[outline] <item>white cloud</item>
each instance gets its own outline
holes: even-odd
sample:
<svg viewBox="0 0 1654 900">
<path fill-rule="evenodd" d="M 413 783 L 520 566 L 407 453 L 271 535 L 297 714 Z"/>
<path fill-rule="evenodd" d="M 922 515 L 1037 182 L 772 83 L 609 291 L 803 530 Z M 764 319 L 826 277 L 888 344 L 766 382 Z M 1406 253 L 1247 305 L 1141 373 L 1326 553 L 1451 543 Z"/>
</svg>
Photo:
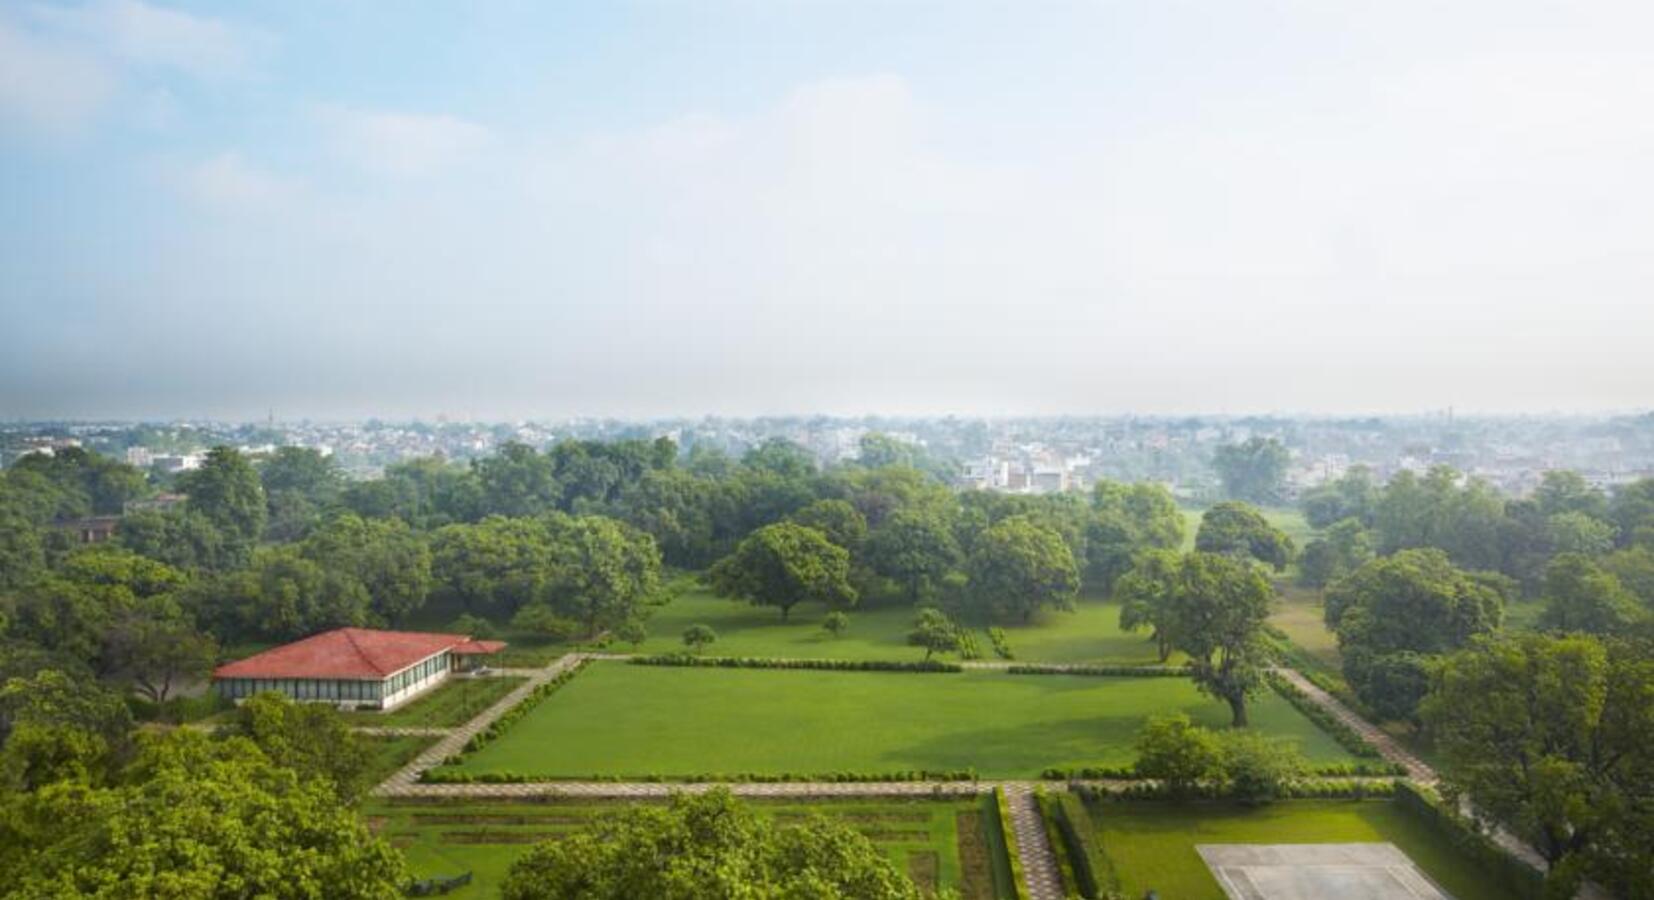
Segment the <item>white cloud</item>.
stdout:
<svg viewBox="0 0 1654 900">
<path fill-rule="evenodd" d="M 73 47 L 24 32 L 0 20 L 0 111 L 32 128 L 58 134 L 78 130 L 104 105 L 114 92 L 115 74 L 95 56 Z"/>
<path fill-rule="evenodd" d="M 196 165 L 184 173 L 183 185 L 194 198 L 213 206 L 229 209 L 268 209 L 280 206 L 293 197 L 297 183 L 246 160 L 238 153 L 232 151 L 223 153 Z"/>
<path fill-rule="evenodd" d="M 268 37 L 256 30 L 233 26 L 222 20 L 195 15 L 134 0 L 105 0 L 82 7 L 34 7 L 32 16 L 44 26 L 79 37 L 114 58 L 136 65 L 172 68 L 200 77 L 215 77 L 244 72 Z"/>
<path fill-rule="evenodd" d="M 367 171 L 392 176 L 416 176 L 430 174 L 461 162 L 494 144 L 494 137 L 487 127 L 453 116 L 327 107 L 320 110 L 320 117 L 330 130 L 334 149 L 347 162 Z"/>
</svg>

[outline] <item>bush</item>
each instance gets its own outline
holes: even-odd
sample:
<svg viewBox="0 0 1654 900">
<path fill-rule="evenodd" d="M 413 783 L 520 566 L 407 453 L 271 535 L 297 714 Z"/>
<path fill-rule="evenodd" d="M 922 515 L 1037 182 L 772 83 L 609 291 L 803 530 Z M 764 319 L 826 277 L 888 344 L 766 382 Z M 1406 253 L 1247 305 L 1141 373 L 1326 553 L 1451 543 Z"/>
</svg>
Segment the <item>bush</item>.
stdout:
<svg viewBox="0 0 1654 900">
<path fill-rule="evenodd" d="M 1021 675 L 1069 675 L 1115 677 L 1189 677 L 1189 670 L 1185 667 L 1159 666 L 1074 666 L 1023 664 L 1018 664 L 1005 668 L 1006 673 Z"/>
<path fill-rule="evenodd" d="M 1150 717 L 1136 739 L 1137 761 L 1134 768 L 1139 777 L 1159 779 L 1173 795 L 1185 794 L 1196 785 L 1220 776 L 1225 762 L 1223 748 L 1217 736 L 1207 729 L 1194 725 L 1186 714 Z"/>
<path fill-rule="evenodd" d="M 1094 900 L 1119 896 L 1120 884 L 1117 872 L 1104 852 L 1098 837 L 1099 832 L 1080 798 L 1072 792 L 1065 792 L 1052 798 L 1048 810 L 1073 871 L 1076 889 L 1082 897 Z"/>
<path fill-rule="evenodd" d="M 995 626 L 987 629 L 987 634 L 992 645 L 995 655 L 1004 660 L 1011 660 L 1015 658 L 1007 636 L 1003 628 Z"/>
<path fill-rule="evenodd" d="M 507 771 L 480 773 L 463 772 L 450 769 L 430 769 L 422 774 L 421 781 L 434 784 L 591 782 L 598 783 L 709 783 L 713 784 L 812 783 L 895 783 L 934 782 L 939 784 L 976 781 L 978 776 L 974 769 L 944 770 L 903 770 L 884 772 L 858 772 L 852 771 L 805 773 L 790 772 L 770 773 L 698 773 L 668 776 L 657 773 L 616 775 L 562 776 L 526 774 Z"/>
<path fill-rule="evenodd" d="M 710 627 L 704 624 L 692 624 L 682 632 L 682 643 L 696 653 L 700 653 L 704 648 L 717 640 L 716 632 Z"/>
</svg>

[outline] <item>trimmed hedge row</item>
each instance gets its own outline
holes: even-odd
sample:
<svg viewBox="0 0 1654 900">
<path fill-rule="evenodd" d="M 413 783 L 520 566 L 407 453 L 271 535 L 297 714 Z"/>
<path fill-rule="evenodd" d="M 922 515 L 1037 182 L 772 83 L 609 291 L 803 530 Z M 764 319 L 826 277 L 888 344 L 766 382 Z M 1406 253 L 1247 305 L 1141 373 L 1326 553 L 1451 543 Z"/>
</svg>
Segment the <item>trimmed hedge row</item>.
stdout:
<svg viewBox="0 0 1654 900">
<path fill-rule="evenodd" d="M 1048 844 L 1056 861 L 1061 882 L 1060 887 L 1065 897 L 1089 896 L 1082 891 L 1080 879 L 1067 842 L 1062 835 L 1056 822 L 1056 800 L 1046 793 L 1043 787 L 1036 787 L 1034 796 Z"/>
<path fill-rule="evenodd" d="M 1401 780 L 1341 779 L 1297 780 L 1283 786 L 1275 800 L 1308 799 L 1352 799 L 1387 798 L 1395 795 Z M 1171 795 L 1168 789 L 1158 782 L 1133 782 L 1117 789 L 1082 783 L 1072 783 L 1069 788 L 1086 799 L 1120 801 L 1151 800 L 1169 799 Z M 1207 783 L 1185 792 L 1184 797 L 1205 800 L 1223 800 L 1230 799 L 1223 785 Z"/>
<path fill-rule="evenodd" d="M 549 680 L 537 686 L 520 701 L 507 710 L 491 723 L 473 735 L 464 746 L 463 752 L 470 753 L 479 750 L 495 739 L 519 719 L 577 675 L 588 662 L 582 659 L 566 670 Z"/>
<path fill-rule="evenodd" d="M 959 664 L 934 660 L 924 661 L 870 661 L 811 659 L 777 659 L 750 657 L 704 657 L 681 653 L 631 657 L 629 663 L 637 665 L 733 668 L 856 671 L 884 671 L 938 673 L 953 673 L 965 671 Z"/>
<path fill-rule="evenodd" d="M 1079 666 L 1024 664 L 1008 666 L 1004 671 L 1009 674 L 1024 675 L 1068 675 L 1122 677 L 1188 677 L 1190 671 L 1185 667 L 1159 666 Z"/>
<path fill-rule="evenodd" d="M 1353 755 L 1366 759 L 1383 759 L 1380 751 L 1352 728 L 1323 707 L 1313 701 L 1298 687 L 1276 672 L 1265 672 L 1265 678 L 1270 687 L 1335 740 L 1342 747 Z"/>
<path fill-rule="evenodd" d="M 1395 793 L 1398 804 L 1419 818 L 1457 850 L 1474 860 L 1483 871 L 1492 877 L 1509 896 L 1523 900 L 1541 900 L 1545 892 L 1545 875 L 1500 847 L 1489 837 L 1477 830 L 1471 822 L 1432 792 L 1407 782 L 1398 783 Z"/>
<path fill-rule="evenodd" d="M 1052 798 L 1047 810 L 1073 869 L 1076 890 L 1083 897 L 1092 900 L 1120 896 L 1120 881 L 1111 861 L 1103 850 L 1098 836 L 1099 832 L 1080 798 L 1071 792 L 1064 792 Z"/>
<path fill-rule="evenodd" d="M 996 787 L 994 791 L 997 812 L 1003 841 L 1007 851 L 1009 867 L 1015 900 L 1030 900 L 1020 854 L 1020 850 L 1014 827 L 1008 798 L 1002 787 Z"/>
<path fill-rule="evenodd" d="M 1132 780 L 1138 778 L 1133 767 L 1129 766 L 1100 766 L 1067 768 L 1051 767 L 1042 770 L 1040 777 L 1044 780 L 1069 781 L 1078 780 Z"/>
<path fill-rule="evenodd" d="M 421 780 L 427 783 L 454 784 L 468 784 L 586 782 L 605 783 L 820 783 L 934 782 L 941 783 L 974 782 L 979 779 L 974 769 L 932 771 L 928 770 L 903 770 L 888 772 L 768 773 L 707 773 L 680 775 L 663 775 L 656 773 L 641 775 L 613 775 L 567 776 L 516 773 L 507 771 L 474 773 L 443 769 L 431 769 L 424 772 Z"/>
</svg>

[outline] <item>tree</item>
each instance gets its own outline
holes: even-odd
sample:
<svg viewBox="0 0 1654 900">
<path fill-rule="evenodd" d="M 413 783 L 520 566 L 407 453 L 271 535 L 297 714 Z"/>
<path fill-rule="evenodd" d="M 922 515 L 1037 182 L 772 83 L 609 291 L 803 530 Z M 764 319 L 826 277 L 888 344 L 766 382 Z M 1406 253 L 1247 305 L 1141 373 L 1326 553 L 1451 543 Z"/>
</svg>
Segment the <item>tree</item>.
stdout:
<svg viewBox="0 0 1654 900">
<path fill-rule="evenodd" d="M 1410 471 L 1399 472 L 1386 486 L 1375 513 L 1373 528 L 1380 554 L 1391 554 L 1403 549 L 1433 547 L 1442 550 L 1458 565 L 1481 570 L 1508 570 L 1506 503 L 1495 489 L 1483 480 L 1463 477 L 1450 467 L 1437 466 L 1421 477 Z"/>
<path fill-rule="evenodd" d="M 547 603 L 536 601 L 521 607 L 511 618 L 511 627 L 559 642 L 568 640 L 581 631 L 581 623 L 562 616 Z"/>
<path fill-rule="evenodd" d="M 973 605 L 991 618 L 1015 617 L 1027 623 L 1036 610 L 1045 608 L 1072 611 L 1079 586 L 1079 576 L 1073 555 L 1058 533 L 1017 515 L 991 526 L 978 541 L 970 560 L 968 588 Z"/>
<path fill-rule="evenodd" d="M 659 591 L 660 555 L 651 536 L 614 519 L 594 515 L 562 520 L 549 526 L 553 577 L 551 588 L 557 608 L 584 624 L 588 638 L 640 615 L 645 604 Z"/>
<path fill-rule="evenodd" d="M 921 894 L 866 837 L 844 825 L 814 817 L 801 824 L 780 825 L 756 815 L 721 788 L 699 796 L 675 794 L 666 806 L 634 805 L 560 839 L 537 844 L 513 864 L 501 886 L 503 900 L 632 900 L 643 896 L 660 900 L 721 900 L 735 896 L 755 900 L 919 900 Z"/>
<path fill-rule="evenodd" d="M 261 536 L 267 516 L 266 501 L 258 474 L 243 454 L 231 447 L 219 446 L 211 449 L 200 467 L 180 477 L 179 488 L 187 493 L 186 509 L 201 514 L 228 538 L 242 556 L 251 551 Z"/>
<path fill-rule="evenodd" d="M 260 467 L 260 476 L 268 507 L 266 530 L 271 538 L 278 540 L 295 540 L 301 538 L 315 524 L 323 510 L 337 502 L 344 485 L 344 478 L 331 456 L 311 448 L 284 446 L 278 448 Z"/>
<path fill-rule="evenodd" d="M 1654 547 L 1654 478 L 1644 478 L 1617 489 L 1610 503 L 1609 517 L 1618 527 L 1619 539 L 1623 545 L 1643 544 Z"/>
<path fill-rule="evenodd" d="M 960 648 L 960 629 L 942 610 L 931 607 L 919 609 L 912 629 L 907 636 L 907 644 L 925 648 L 925 660 L 929 661 L 935 652 L 954 652 Z"/>
<path fill-rule="evenodd" d="M 1607 498 L 1601 490 L 1590 484 L 1579 473 L 1569 470 L 1553 470 L 1544 472 L 1541 477 L 1541 482 L 1534 494 L 1534 498 L 1542 514 L 1548 517 L 1564 514 L 1579 514 L 1598 519 L 1606 518 L 1608 510 Z"/>
<path fill-rule="evenodd" d="M 132 719 L 129 708 L 117 693 L 105 689 L 96 682 L 55 668 L 41 669 L 26 677 L 14 676 L 0 683 L 0 799 L 9 791 L 31 791 L 53 782 L 70 781 L 81 784 L 103 784 L 124 761 L 130 746 Z"/>
<path fill-rule="evenodd" d="M 1546 521 L 1546 530 L 1552 550 L 1557 553 L 1573 553 L 1591 556 L 1603 556 L 1615 548 L 1616 528 L 1611 524 L 1582 512 L 1569 511 L 1551 515 Z"/>
<path fill-rule="evenodd" d="M 511 517 L 529 517 L 557 508 L 563 492 L 554 476 L 551 461 L 526 444 L 511 441 L 501 446 L 493 456 L 473 460 L 472 469 L 477 481 L 481 509 L 487 514 Z"/>
<path fill-rule="evenodd" d="M 909 602 L 916 603 L 927 594 L 953 566 L 957 560 L 959 552 L 946 521 L 938 512 L 927 509 L 908 509 L 904 508 L 890 514 L 880 526 L 872 532 L 868 541 L 868 557 L 875 571 L 899 582 L 905 587 Z"/>
<path fill-rule="evenodd" d="M 1357 465 L 1350 468 L 1343 476 L 1306 492 L 1300 500 L 1300 506 L 1309 524 L 1315 529 L 1324 529 L 1342 520 L 1353 519 L 1367 527 L 1372 526 L 1381 491 L 1373 480 L 1371 470 L 1365 466 Z"/>
<path fill-rule="evenodd" d="M 1146 627 L 1151 629 L 1150 639 L 1155 642 L 1159 661 L 1164 663 L 1172 651 L 1169 623 L 1172 599 L 1180 589 L 1182 556 L 1173 550 L 1150 551 L 1137 557 L 1134 567 L 1116 582 L 1113 598 L 1120 603 L 1119 626 L 1122 631 L 1134 632 Z"/>
<path fill-rule="evenodd" d="M 1191 677 L 1203 692 L 1230 705 L 1233 727 L 1247 726 L 1247 699 L 1262 685 L 1262 669 L 1269 656 L 1261 638 L 1274 594 L 1269 583 L 1251 564 L 1226 556 L 1197 552 L 1178 557 L 1159 557 L 1153 567 L 1142 571 L 1145 588 L 1158 593 L 1158 627 L 1163 633 L 1168 647 L 1188 654 Z"/>
<path fill-rule="evenodd" d="M 1357 519 L 1349 518 L 1339 521 L 1326 529 L 1323 534 L 1306 545 L 1299 561 L 1299 581 L 1306 586 L 1323 588 L 1373 559 L 1374 554 L 1369 534 Z"/>
<path fill-rule="evenodd" d="M 304 557 L 295 546 L 284 545 L 259 549 L 247 570 L 229 573 L 190 589 L 190 603 L 199 621 L 210 622 L 214 633 L 226 641 L 254 638 L 273 640 L 290 640 L 330 628 L 366 625 L 371 601 L 363 584 L 348 572 L 327 569 Z"/>
<path fill-rule="evenodd" d="M 704 624 L 692 624 L 682 633 L 682 640 L 683 644 L 697 654 L 717 640 L 716 632 L 711 627 Z"/>
<path fill-rule="evenodd" d="M 1442 773 L 1450 787 L 1469 796 L 1478 814 L 1505 825 L 1533 844 L 1548 862 L 1560 896 L 1572 894 L 1570 882 L 1586 864 L 1628 896 L 1646 896 L 1649 850 L 1654 844 L 1646 802 L 1654 793 L 1654 669 L 1647 643 L 1607 642 L 1585 635 L 1554 636 L 1526 633 L 1481 639 L 1447 658 L 1437 671 L 1421 712 L 1443 762 Z M 1630 875 L 1624 865 L 1641 858 L 1640 873 Z"/>
<path fill-rule="evenodd" d="M 1282 496 L 1285 473 L 1291 457 L 1280 441 L 1273 438 L 1253 437 L 1242 443 L 1217 447 L 1213 460 L 1213 466 L 1222 481 L 1225 493 L 1230 498 L 1264 504 L 1278 503 Z"/>
<path fill-rule="evenodd" d="M 1325 596 L 1325 621 L 1336 632 L 1344 658 L 1344 673 L 1359 697 L 1387 715 L 1410 721 L 1421 690 L 1423 658 L 1459 649 L 1476 636 L 1497 630 L 1503 618 L 1504 596 L 1486 581 L 1455 567 L 1441 550 L 1414 549 L 1375 559 L 1331 586 Z"/>
<path fill-rule="evenodd" d="M 1539 627 L 1557 631 L 1575 631 L 1599 634 L 1622 632 L 1643 614 L 1634 596 L 1622 586 L 1618 579 L 1588 557 L 1577 553 L 1564 553 L 1554 558 L 1545 574 L 1543 592 L 1546 606 L 1538 621 Z"/>
<path fill-rule="evenodd" d="M 823 499 L 804 507 L 793 514 L 791 520 L 801 525 L 813 528 L 823 533 L 830 541 L 846 550 L 854 557 L 859 553 L 867 538 L 868 532 L 866 519 L 848 501 L 837 499 Z"/>
<path fill-rule="evenodd" d="M 1205 512 L 1196 538 L 1196 549 L 1201 552 L 1255 559 L 1270 566 L 1277 572 L 1284 571 L 1294 552 L 1292 539 L 1274 526 L 1255 508 L 1241 502 L 1227 501 L 1214 505 Z"/>
<path fill-rule="evenodd" d="M 614 638 L 630 645 L 634 650 L 646 641 L 648 637 L 647 627 L 641 618 L 632 618 L 623 622 L 613 630 Z"/>
<path fill-rule="evenodd" d="M 1151 715 L 1139 732 L 1135 744 L 1137 759 L 1134 767 L 1137 777 L 1159 780 L 1174 798 L 1183 798 L 1201 784 L 1220 776 L 1223 766 L 1222 747 L 1214 734 L 1207 729 L 1194 725 L 1185 713 L 1176 713 L 1165 715 Z"/>
<path fill-rule="evenodd" d="M 116 535 L 119 544 L 135 553 L 176 568 L 188 570 L 203 569 L 219 571 L 246 564 L 245 547 L 225 535 L 212 521 L 199 512 L 182 507 L 169 510 L 139 510 L 123 517 Z"/>
<path fill-rule="evenodd" d="M 431 537 L 432 575 L 441 592 L 460 601 L 468 612 L 507 617 L 524 605 L 544 597 L 556 576 L 550 548 L 551 540 L 543 521 L 491 516 L 474 525 L 458 524 L 442 527 Z"/>
<path fill-rule="evenodd" d="M 745 600 L 755 605 L 779 607 L 785 622 L 792 606 L 805 601 L 820 602 L 831 608 L 852 606 L 858 595 L 849 582 L 849 554 L 816 530 L 792 523 L 778 523 L 758 529 L 741 542 L 734 553 L 715 564 L 707 574 L 708 583 L 721 595 Z"/>
<path fill-rule="evenodd" d="M 1093 486 L 1092 511 L 1086 534 L 1086 585 L 1106 593 L 1111 593 L 1118 579 L 1130 569 L 1137 554 L 1146 550 L 1178 548 L 1183 542 L 1185 525 L 1184 518 L 1173 497 L 1162 485 L 1143 483 L 1126 485 L 1104 479 Z"/>
<path fill-rule="evenodd" d="M 132 686 L 154 703 L 165 704 L 176 683 L 203 680 L 210 674 L 218 656 L 218 645 L 212 638 L 196 630 L 171 598 L 141 603 L 138 608 L 116 617 L 105 634 L 105 652 L 112 669 L 131 681 Z"/>
<path fill-rule="evenodd" d="M 1640 599 L 1646 612 L 1654 615 L 1654 545 L 1646 546 L 1636 546 L 1617 551 L 1601 560 L 1603 568 L 1617 578 L 1624 587 Z"/>
<path fill-rule="evenodd" d="M 108 631 L 119 617 L 135 613 L 146 600 L 171 596 L 186 584 L 186 575 L 171 567 L 111 546 L 84 548 L 67 557 L 57 571 L 18 593 L 9 630 L 12 634 L 91 665 L 99 674 L 111 674 L 117 662 L 106 653 Z"/>
<path fill-rule="evenodd" d="M 783 438 L 771 438 L 749 450 L 742 458 L 742 465 L 747 468 L 780 476 L 785 479 L 795 481 L 805 479 L 816 474 L 816 464 L 813 456 L 804 448 Z"/>
<path fill-rule="evenodd" d="M 215 740 L 203 733 L 181 729 L 150 740 L 140 758 L 113 788 L 88 790 L 54 786 L 17 798 L 16 832 L 0 841 L 0 869 L 14 874 L 0 888 L 0 897 L 195 897 L 252 896 L 294 900 L 323 896 L 345 900 L 392 900 L 399 897 L 406 872 L 401 855 L 372 833 L 352 811 L 340 805 L 325 782 L 305 780 L 291 769 L 274 765 L 246 739 Z"/>
<path fill-rule="evenodd" d="M 828 613 L 823 619 L 823 630 L 834 638 L 839 638 L 849 627 L 849 617 L 845 612 L 835 610 Z"/>
<path fill-rule="evenodd" d="M 351 729 L 333 705 L 295 702 L 279 692 L 265 692 L 247 698 L 237 708 L 228 732 L 250 739 L 273 764 L 292 769 L 307 778 L 320 780 L 329 785 L 342 803 L 351 803 L 370 787 L 372 754 L 364 739 Z"/>
<path fill-rule="evenodd" d="M 303 542 L 301 551 L 305 557 L 330 571 L 349 574 L 361 583 L 369 598 L 369 606 L 376 619 L 393 626 L 398 625 L 423 606 L 433 585 L 432 554 L 423 536 L 416 533 L 403 521 L 395 519 L 364 519 L 354 514 L 344 513 L 333 517 Z"/>
</svg>

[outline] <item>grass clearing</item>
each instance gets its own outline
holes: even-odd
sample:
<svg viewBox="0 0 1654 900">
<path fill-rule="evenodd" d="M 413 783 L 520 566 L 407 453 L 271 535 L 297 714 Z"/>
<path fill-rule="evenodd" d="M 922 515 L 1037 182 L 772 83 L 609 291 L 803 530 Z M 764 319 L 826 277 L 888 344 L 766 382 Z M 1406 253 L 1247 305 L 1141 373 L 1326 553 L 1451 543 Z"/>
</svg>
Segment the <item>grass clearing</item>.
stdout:
<svg viewBox="0 0 1654 900">
<path fill-rule="evenodd" d="M 656 667 L 597 661 L 492 743 L 461 761 L 458 771 L 563 777 L 604 776 L 869 773 L 973 769 L 987 778 L 1036 778 L 1045 767 L 1120 766 L 1133 761 L 1132 742 L 1146 715 L 1183 710 L 1203 725 L 1227 726 L 1227 706 L 1202 696 L 1188 679 L 1009 674 L 981 671 L 949 674 Z M 1314 763 L 1347 762 L 1352 757 L 1280 697 L 1266 692 L 1257 697 L 1250 714 L 1257 729 L 1296 741 Z"/>
<path fill-rule="evenodd" d="M 551 839 L 587 824 L 596 816 L 623 808 L 620 801 L 579 801 L 542 798 L 522 801 L 390 800 L 372 800 L 361 810 L 373 829 L 403 852 L 415 877 L 453 876 L 472 871 L 473 883 L 444 896 L 461 900 L 498 897 L 499 885 L 513 861 L 541 839 Z M 781 822 L 796 822 L 814 814 L 837 820 L 866 834 L 897 867 L 928 889 L 955 888 L 968 900 L 990 900 L 994 897 L 993 862 L 986 853 L 979 799 L 859 799 L 851 800 L 790 801 L 744 800 L 760 813 Z"/>
<path fill-rule="evenodd" d="M 1459 900 L 1501 900 L 1502 894 L 1472 862 L 1456 853 L 1431 829 L 1398 804 L 1388 801 L 1324 801 L 1298 800 L 1253 809 L 1209 802 L 1180 805 L 1146 802 L 1098 802 L 1091 807 L 1104 849 L 1119 873 L 1126 896 L 1140 897 L 1153 888 L 1162 897 L 1184 900 L 1224 900 L 1225 895 L 1194 848 L 1200 844 L 1253 843 L 1257 844 L 1387 842 L 1397 845 L 1420 869 Z"/>
<path fill-rule="evenodd" d="M 719 637 L 706 651 L 712 655 L 781 658 L 815 658 L 857 660 L 918 660 L 924 652 L 905 643 L 916 612 L 906 604 L 858 609 L 849 612 L 849 629 L 836 639 L 821 628 L 825 610 L 815 604 L 795 607 L 786 623 L 781 620 L 779 611 L 715 596 L 702 586 L 691 587 L 666 605 L 655 608 L 647 624 L 649 638 L 636 651 L 650 655 L 683 651 L 682 632 L 692 624 L 708 624 Z M 1159 661 L 1146 632 L 1128 634 L 1118 628 L 1119 605 L 1093 599 L 1081 599 L 1075 613 L 1042 612 L 1029 625 L 1008 625 L 1004 628 L 1017 661 L 1135 665 L 1156 665 Z M 991 657 L 992 649 L 985 633 L 978 633 L 982 650 Z M 618 644 L 611 649 L 630 652 L 630 645 Z"/>
<path fill-rule="evenodd" d="M 405 766 L 440 739 L 436 736 L 424 735 L 407 736 L 367 735 L 363 737 L 371 753 L 371 760 L 365 782 L 371 785 L 377 785 Z"/>
<path fill-rule="evenodd" d="M 1283 581 L 1277 584 L 1278 601 L 1269 622 L 1285 633 L 1291 641 L 1332 673 L 1342 672 L 1342 657 L 1337 642 L 1336 634 L 1326 627 L 1324 619 L 1324 605 L 1320 591 Z"/>
<path fill-rule="evenodd" d="M 464 724 L 527 680 L 521 677 L 493 675 L 479 678 L 462 673 L 452 675 L 442 684 L 412 701 L 388 712 L 354 711 L 340 713 L 351 725 L 386 727 L 454 727 Z"/>
</svg>

